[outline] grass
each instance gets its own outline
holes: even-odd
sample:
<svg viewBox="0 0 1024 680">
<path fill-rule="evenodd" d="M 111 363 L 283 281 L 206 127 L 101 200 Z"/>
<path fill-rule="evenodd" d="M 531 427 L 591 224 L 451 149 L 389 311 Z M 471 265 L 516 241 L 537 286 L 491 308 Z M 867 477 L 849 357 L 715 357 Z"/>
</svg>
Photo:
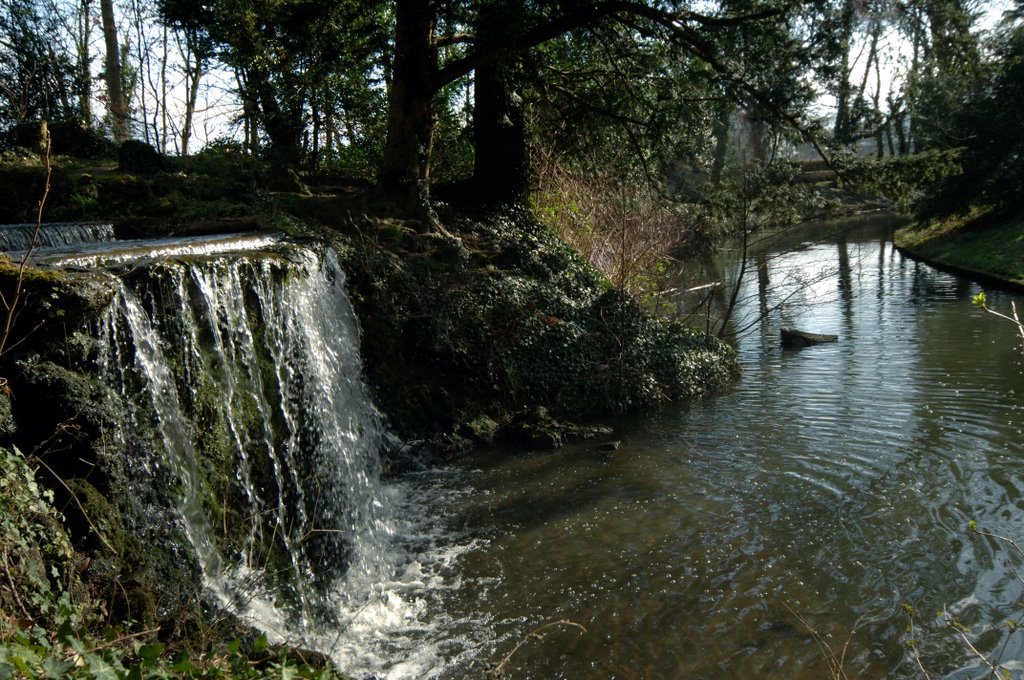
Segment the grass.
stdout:
<svg viewBox="0 0 1024 680">
<path fill-rule="evenodd" d="M 990 214 L 977 210 L 965 217 L 953 218 L 926 224 L 915 224 L 897 231 L 894 243 L 911 254 L 941 266 L 1024 286 L 1024 213 L 1008 219 L 995 220 Z"/>
</svg>

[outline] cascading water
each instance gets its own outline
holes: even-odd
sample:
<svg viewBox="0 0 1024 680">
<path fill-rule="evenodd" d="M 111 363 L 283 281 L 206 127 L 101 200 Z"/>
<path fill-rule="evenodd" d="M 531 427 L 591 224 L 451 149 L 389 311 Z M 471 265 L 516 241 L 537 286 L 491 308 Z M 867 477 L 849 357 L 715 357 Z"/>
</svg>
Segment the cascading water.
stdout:
<svg viewBox="0 0 1024 680">
<path fill-rule="evenodd" d="M 108 242 L 114 240 L 115 236 L 112 223 L 43 223 L 39 228 L 36 236 L 36 224 L 22 224 L 0 225 L 0 251 L 25 251 L 33 245 L 33 240 L 35 236 L 37 247 L 58 247 L 81 243 Z"/>
<path fill-rule="evenodd" d="M 333 251 L 280 243 L 268 249 L 224 257 L 164 259 L 124 274 L 122 287 L 99 326 L 99 366 L 107 382 L 130 404 L 120 436 L 133 437 L 149 428 L 163 449 L 143 469 L 170 475 L 180 486 L 180 513 L 210 588 L 230 607 L 281 638 L 313 645 L 332 636 L 342 618 L 374 596 L 372 584 L 392 580 L 396 567 L 386 489 L 381 485 L 378 456 L 386 435 L 362 385 L 357 325 L 344 288 L 344 277 Z"/>
</svg>

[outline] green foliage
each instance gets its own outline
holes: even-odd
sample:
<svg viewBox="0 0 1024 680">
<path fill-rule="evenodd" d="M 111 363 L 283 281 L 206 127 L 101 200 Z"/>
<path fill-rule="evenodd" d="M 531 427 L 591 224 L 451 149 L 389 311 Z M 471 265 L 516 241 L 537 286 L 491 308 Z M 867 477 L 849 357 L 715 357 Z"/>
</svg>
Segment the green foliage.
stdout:
<svg viewBox="0 0 1024 680">
<path fill-rule="evenodd" d="M 991 277 L 1019 284 L 1024 284 L 1024 218 L 1000 220 L 989 214 L 976 211 L 968 214 L 966 218 L 953 217 L 919 223 L 898 231 L 895 240 L 897 246 L 908 249 L 918 256 L 943 265 L 979 275 Z"/>
<path fill-rule="evenodd" d="M 119 635 L 117 630 L 108 628 L 100 638 L 67 620 L 53 633 L 36 626 L 26 630 L 0 621 L 0 678 L 46 679 L 71 678 L 105 680 L 150 680 L 176 678 L 195 680 L 302 678 L 312 680 L 328 680 L 344 678 L 329 664 L 317 666 L 291 657 L 287 649 L 269 649 L 265 636 L 261 636 L 246 650 L 237 638 L 196 658 L 183 651 L 175 653 L 159 641 L 141 642 L 136 635 Z"/>
<path fill-rule="evenodd" d="M 31 0 L 7 0 L 0 7 L 0 84 L 0 128 L 31 121 L 75 119 L 78 113 L 70 102 L 74 100 L 70 96 L 75 77 L 71 54 L 54 45 L 54 36 L 60 34 L 60 17 Z"/>
<path fill-rule="evenodd" d="M 37 482 L 34 470 L 19 450 L 0 448 L 0 564 L 5 576 L 0 587 L 0 609 L 31 621 L 55 622 L 67 604 L 66 589 L 76 584 L 77 576 L 71 564 L 73 553 L 69 539 L 62 526 L 62 517 L 52 506 L 53 494 Z"/>
<path fill-rule="evenodd" d="M 374 398 L 404 435 L 445 431 L 484 412 L 503 424 L 513 412 L 542 405 L 556 418 L 575 418 L 620 413 L 671 401 L 696 397 L 723 387 L 736 373 L 735 352 L 714 340 L 685 330 L 680 324 L 650 318 L 629 295 L 614 288 L 584 260 L 526 213 L 509 213 L 489 221 L 464 223 L 458 240 L 408 235 L 387 247 L 414 250 L 429 248 L 429 257 L 409 256 L 399 259 L 375 242 L 357 243 L 345 250 L 345 267 L 363 328 L 364 357 L 379 389 Z"/>
<path fill-rule="evenodd" d="M 949 115 L 956 134 L 949 144 L 964 147 L 960 158 L 965 172 L 949 174 L 923 205 L 922 216 L 929 217 L 966 214 L 973 206 L 982 205 L 1002 214 L 1012 214 L 1024 209 L 1024 200 L 1020 188 L 1024 183 L 1024 141 L 1020 133 L 1020 113 L 1024 106 L 1024 24 L 1004 30 L 993 47 L 993 55 L 977 85 Z"/>
<path fill-rule="evenodd" d="M 873 160 L 847 153 L 838 155 L 834 160 L 837 170 L 843 178 L 864 192 L 889 199 L 900 212 L 908 213 L 917 206 L 944 181 L 963 172 L 962 161 L 963 148 L 935 149 L 914 154 L 888 157 L 883 160 Z"/>
</svg>

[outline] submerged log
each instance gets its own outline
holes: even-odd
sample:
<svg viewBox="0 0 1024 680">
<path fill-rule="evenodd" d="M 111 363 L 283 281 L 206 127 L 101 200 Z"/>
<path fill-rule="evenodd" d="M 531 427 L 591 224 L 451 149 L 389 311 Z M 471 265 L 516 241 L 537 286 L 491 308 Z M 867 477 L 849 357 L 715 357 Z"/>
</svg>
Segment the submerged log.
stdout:
<svg viewBox="0 0 1024 680">
<path fill-rule="evenodd" d="M 837 335 L 811 333 L 794 329 L 781 329 L 781 335 L 782 347 L 799 348 L 812 345 L 834 342 L 838 341 Z"/>
</svg>

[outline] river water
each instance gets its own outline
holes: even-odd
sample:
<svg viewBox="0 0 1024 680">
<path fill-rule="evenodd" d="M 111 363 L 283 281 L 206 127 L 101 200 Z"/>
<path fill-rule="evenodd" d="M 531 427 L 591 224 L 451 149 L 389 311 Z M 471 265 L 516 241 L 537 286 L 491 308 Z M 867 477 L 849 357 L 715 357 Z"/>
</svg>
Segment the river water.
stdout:
<svg viewBox="0 0 1024 680">
<path fill-rule="evenodd" d="M 850 678 L 924 677 L 978 678 L 980 661 L 936 613 L 942 610 L 967 627 L 970 643 L 1020 672 L 1024 635 L 999 628 L 1024 596 L 1019 557 L 1009 544 L 969 533 L 969 523 L 999 535 L 1024 539 L 1024 378 L 1019 341 L 1012 326 L 972 308 L 970 299 L 981 287 L 900 256 L 889 243 L 890 225 L 884 222 L 838 233 L 824 242 L 781 240 L 749 262 L 735 317 L 744 376 L 729 394 L 687 407 L 673 407 L 618 425 L 619 450 L 607 454 L 586 446 L 512 455 L 483 451 L 449 468 L 428 471 L 402 482 L 420 519 L 404 583 L 405 623 L 390 625 L 390 642 L 378 644 L 391 661 L 374 672 L 390 677 L 476 677 L 523 642 L 501 669 L 516 678 L 830 678 L 839 662 Z M 837 343 L 792 350 L 779 347 L 780 326 L 839 335 Z M 989 292 L 990 305 L 1008 311 L 1011 296 Z M 723 276 L 735 277 L 739 263 L 732 261 Z"/>
</svg>

